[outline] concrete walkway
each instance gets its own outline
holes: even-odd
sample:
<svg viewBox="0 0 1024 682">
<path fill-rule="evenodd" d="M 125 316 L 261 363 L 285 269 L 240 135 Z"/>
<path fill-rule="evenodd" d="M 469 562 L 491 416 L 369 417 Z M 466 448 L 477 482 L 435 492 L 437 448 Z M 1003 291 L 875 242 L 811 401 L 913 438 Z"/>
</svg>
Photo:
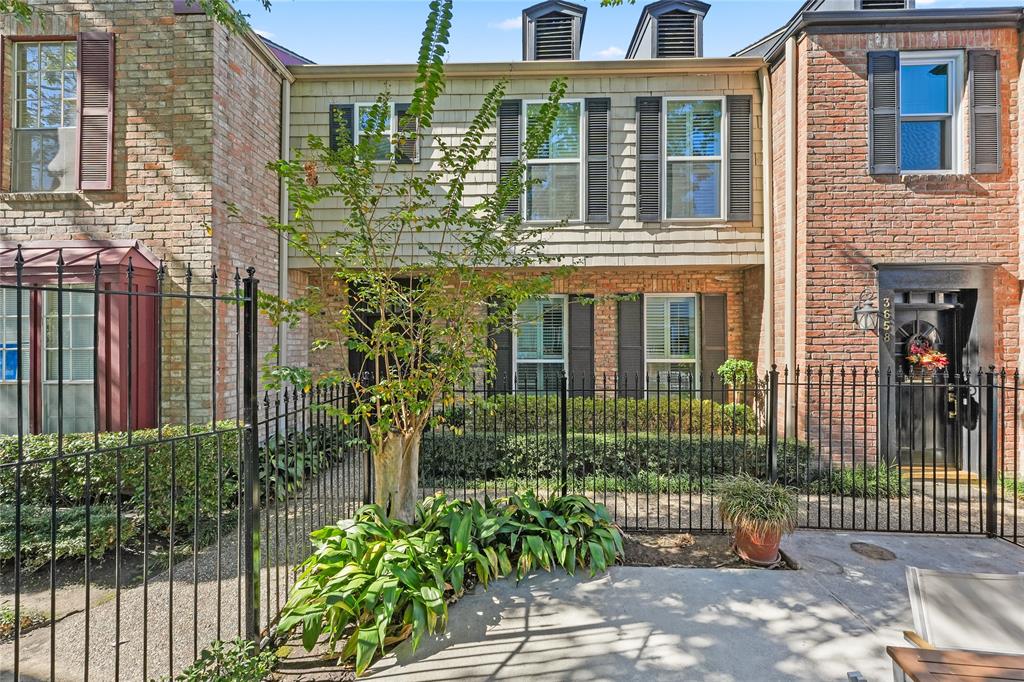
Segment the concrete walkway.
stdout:
<svg viewBox="0 0 1024 682">
<path fill-rule="evenodd" d="M 804 567 L 799 571 L 762 571 L 616 567 L 597 579 L 540 574 L 517 586 L 513 581 L 497 581 L 487 592 L 479 589 L 452 608 L 449 632 L 444 637 L 428 640 L 413 654 L 407 644 L 373 666 L 370 679 L 414 681 L 527 679 L 536 680 L 845 680 L 847 671 L 859 670 L 870 680 L 892 679 L 884 646 L 903 642 L 899 631 L 912 625 L 904 575 L 906 565 L 958 571 L 1015 573 L 1024 570 L 1024 550 L 1003 541 L 981 538 L 803 531 L 786 540 L 787 551 Z M 872 543 L 894 552 L 895 560 L 869 559 L 851 550 L 850 543 Z"/>
</svg>

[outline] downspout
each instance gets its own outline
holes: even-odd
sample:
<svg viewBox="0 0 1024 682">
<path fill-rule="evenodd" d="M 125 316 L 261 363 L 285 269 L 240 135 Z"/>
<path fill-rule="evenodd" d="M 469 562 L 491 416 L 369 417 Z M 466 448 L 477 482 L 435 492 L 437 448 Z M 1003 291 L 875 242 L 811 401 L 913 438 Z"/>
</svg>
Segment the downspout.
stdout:
<svg viewBox="0 0 1024 682">
<path fill-rule="evenodd" d="M 290 80 L 282 78 L 281 93 L 281 122 L 280 159 L 286 161 L 290 159 Z M 288 298 L 289 288 L 289 247 L 286 235 L 282 233 L 279 237 L 278 252 L 279 269 L 278 278 L 278 296 L 282 299 Z M 281 177 L 279 188 L 279 213 L 278 220 L 281 225 L 287 224 L 289 217 L 289 204 L 287 186 L 285 179 Z M 287 365 L 287 349 L 288 325 L 283 322 L 278 325 L 278 365 Z"/>
<path fill-rule="evenodd" d="M 797 160 L 798 149 L 797 128 L 797 39 L 791 36 L 786 43 L 786 88 L 785 121 L 786 145 L 785 156 L 786 197 L 785 251 L 784 260 L 785 269 L 784 364 L 790 373 L 796 370 L 797 305 L 796 301 L 797 285 L 796 279 L 797 267 L 796 259 L 797 241 Z M 797 413 L 795 404 L 785 406 L 785 425 L 788 433 L 796 433 L 797 425 L 796 421 Z M 788 391 L 791 400 L 795 400 L 796 391 Z"/>
<path fill-rule="evenodd" d="M 796 366 L 796 337 L 797 321 L 796 290 L 797 176 L 797 157 L 798 151 L 797 128 L 797 45 L 794 36 L 787 39 L 785 50 L 786 71 L 785 133 L 786 137 L 785 166 L 786 197 L 785 202 L 786 211 L 784 267 L 785 295 L 784 330 L 784 364 L 792 372 Z"/>
<path fill-rule="evenodd" d="M 762 164 L 763 186 L 762 191 L 764 255 L 765 259 L 764 272 L 764 297 L 763 308 L 765 319 L 764 324 L 767 331 L 765 335 L 766 347 L 766 355 L 769 365 L 775 362 L 776 353 L 775 330 L 775 245 L 773 201 L 773 178 L 774 172 L 772 102 L 773 95 L 768 67 L 764 66 L 759 71 L 759 75 L 762 104 Z"/>
</svg>

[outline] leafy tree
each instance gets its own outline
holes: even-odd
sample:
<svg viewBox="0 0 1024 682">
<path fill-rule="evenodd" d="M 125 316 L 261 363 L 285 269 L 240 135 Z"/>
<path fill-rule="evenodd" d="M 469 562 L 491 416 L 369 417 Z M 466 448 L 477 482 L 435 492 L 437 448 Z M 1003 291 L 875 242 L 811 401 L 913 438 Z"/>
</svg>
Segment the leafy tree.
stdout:
<svg viewBox="0 0 1024 682">
<path fill-rule="evenodd" d="M 235 33 L 249 29 L 248 16 L 233 7 L 229 0 L 189 0 L 188 4 L 197 4 L 210 16 Z M 34 11 L 39 11 L 38 8 L 34 9 L 28 0 L 0 0 L 0 14 L 12 14 L 24 21 L 29 21 Z M 271 0 L 258 0 L 268 12 L 271 7 Z"/>
<path fill-rule="evenodd" d="M 431 125 L 437 103 L 445 88 L 444 63 L 452 20 L 452 0 L 432 1 L 419 51 L 415 93 L 392 138 L 390 93 L 384 92 L 362 117 L 358 144 L 341 138 L 335 148 L 315 136 L 309 140 L 310 154 L 272 165 L 287 182 L 293 211 L 289 224 L 269 223 L 314 265 L 313 283 L 301 298 L 289 302 L 266 296 L 262 304 L 275 323 L 307 317 L 315 322 L 311 353 L 358 351 L 366 360 L 359 366 L 328 371 L 314 378 L 302 369 L 284 368 L 276 378 L 350 388 L 353 404 L 328 411 L 349 423 L 365 424 L 374 461 L 377 504 L 397 517 L 411 521 L 417 496 L 420 434 L 436 417 L 434 407 L 453 400 L 453 387 L 469 383 L 480 368 L 494 376 L 494 351 L 487 335 L 510 325 L 518 304 L 549 289 L 551 275 L 561 272 L 543 253 L 539 230 L 524 225 L 520 216 L 505 214 L 510 200 L 523 194 L 526 185 L 524 160 L 513 163 L 492 193 L 479 198 L 468 191 L 482 165 L 494 159 L 494 146 L 488 139 L 507 85 L 500 80 L 484 95 L 479 109 L 459 140 L 436 136 L 430 171 L 399 163 L 401 150 L 409 150 Z M 523 153 L 533 155 L 548 141 L 566 85 L 558 79 L 551 84 L 547 101 L 531 112 Z M 314 221 L 314 207 L 325 204 L 344 207 L 343 216 L 327 227 Z M 548 275 L 510 276 L 508 271 L 545 264 Z"/>
</svg>

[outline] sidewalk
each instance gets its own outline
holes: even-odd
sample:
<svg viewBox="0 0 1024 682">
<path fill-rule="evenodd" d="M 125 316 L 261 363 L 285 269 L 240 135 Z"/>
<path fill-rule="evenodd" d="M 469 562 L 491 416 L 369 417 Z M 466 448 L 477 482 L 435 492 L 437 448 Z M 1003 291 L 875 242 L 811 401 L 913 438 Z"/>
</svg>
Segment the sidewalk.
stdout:
<svg viewBox="0 0 1024 682">
<path fill-rule="evenodd" d="M 608 574 L 595 579 L 540 573 L 517 587 L 514 581 L 501 581 L 464 599 L 452 608 L 449 634 L 423 643 L 414 655 L 406 644 L 374 666 L 368 679 L 413 681 L 520 679 L 549 680 L 845 680 L 847 671 L 858 670 L 870 680 L 888 680 L 892 670 L 884 652 L 885 645 L 902 643 L 900 632 L 912 624 L 904 577 L 906 564 L 964 572 L 1024 572 L 1024 551 L 1003 541 L 975 537 L 921 536 L 803 531 L 786 540 L 787 551 L 803 566 L 801 571 L 762 571 L 616 567 Z M 876 544 L 896 554 L 893 560 L 870 559 L 851 550 L 852 542 Z"/>
</svg>

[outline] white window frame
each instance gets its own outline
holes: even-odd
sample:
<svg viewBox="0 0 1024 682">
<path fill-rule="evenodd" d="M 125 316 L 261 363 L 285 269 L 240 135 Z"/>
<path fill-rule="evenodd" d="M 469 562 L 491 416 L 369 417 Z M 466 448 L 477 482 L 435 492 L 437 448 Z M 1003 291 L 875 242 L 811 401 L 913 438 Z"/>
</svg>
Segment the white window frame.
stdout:
<svg viewBox="0 0 1024 682">
<path fill-rule="evenodd" d="M 395 137 L 397 129 L 397 123 L 395 115 L 395 102 L 388 103 L 389 109 L 389 125 L 388 138 L 390 142 L 390 158 L 380 159 L 372 159 L 371 162 L 378 164 L 390 164 L 394 158 L 396 152 Z M 353 143 L 357 148 L 360 143 L 362 136 L 360 123 L 361 121 L 360 111 L 376 106 L 376 102 L 360 102 L 354 104 L 353 113 Z"/>
<path fill-rule="evenodd" d="M 964 52 L 960 50 L 946 50 L 944 51 L 908 51 L 899 53 L 900 73 L 900 94 L 898 124 L 902 129 L 903 120 L 935 120 L 944 116 L 933 114 L 913 114 L 905 116 L 902 112 L 902 66 L 949 64 L 951 72 L 948 93 L 950 128 L 950 169 L 902 170 L 902 135 L 901 133 L 899 155 L 902 175 L 953 175 L 961 173 L 964 154 L 962 115 L 962 99 L 964 95 Z"/>
<path fill-rule="evenodd" d="M 28 189 L 16 185 L 19 175 L 18 168 L 20 164 L 18 153 L 19 132 L 46 131 L 68 129 L 78 129 L 81 124 L 81 86 L 78 65 L 77 43 L 73 40 L 19 40 L 12 43 L 12 59 L 13 73 L 11 81 L 11 100 L 13 109 L 11 120 L 11 184 L 13 192 L 44 192 L 52 190 Z M 76 80 L 75 113 L 73 125 L 67 125 L 64 116 L 66 98 L 63 89 L 63 72 L 67 70 L 62 68 L 61 97 L 61 125 L 55 128 L 28 127 L 21 124 L 21 110 L 19 94 L 19 77 L 23 70 L 20 63 L 21 47 L 35 45 L 41 54 L 44 45 L 60 45 L 63 49 L 69 44 L 76 44 Z M 80 160 L 75 158 L 76 168 Z M 74 191 L 74 190 L 57 190 L 51 191 Z M 76 157 L 79 151 L 75 150 Z"/>
<path fill-rule="evenodd" d="M 662 98 L 661 115 L 660 119 L 661 131 L 660 140 L 662 161 L 661 166 L 662 198 L 661 214 L 664 221 L 687 223 L 705 223 L 709 221 L 726 221 L 727 183 L 727 165 L 728 131 L 726 101 L 726 96 L 667 96 Z M 720 103 L 721 111 L 721 153 L 717 156 L 668 156 L 668 128 L 667 120 L 669 103 L 675 101 L 716 101 Z M 721 166 L 719 197 L 720 212 L 718 216 L 683 218 L 668 218 L 669 201 L 668 182 L 668 163 L 680 161 L 719 161 Z"/>
<path fill-rule="evenodd" d="M 58 339 L 58 348 L 49 347 L 47 341 L 47 326 L 51 317 L 48 311 L 49 298 L 58 296 L 59 292 L 47 290 L 42 292 L 41 311 L 42 323 L 41 334 L 40 373 L 40 389 L 43 393 L 42 404 L 42 432 L 47 433 L 46 426 L 48 418 L 56 419 L 56 415 L 47 415 L 46 410 L 46 386 L 55 387 L 61 384 L 65 386 L 94 386 L 97 381 L 98 368 L 95 364 L 98 350 L 95 346 L 80 348 L 73 345 L 73 334 L 70 335 L 67 351 L 80 350 L 90 350 L 94 364 L 92 379 L 48 379 L 48 357 L 51 352 L 63 353 L 63 339 Z M 90 303 L 96 304 L 88 290 L 78 291 L 70 287 L 62 290 L 63 298 L 61 304 L 64 319 L 63 328 L 69 330 L 72 318 L 87 318 L 94 321 L 96 313 L 88 314 L 81 313 L 73 314 L 70 310 L 70 300 L 67 294 L 76 293 L 90 297 Z M 95 339 L 90 336 L 90 343 L 95 343 Z M 93 405 L 93 418 L 97 406 Z M 58 318 L 55 311 L 52 318 Z M 70 368 L 64 367 L 66 371 Z"/>
<path fill-rule="evenodd" d="M 533 159 L 525 158 L 524 179 L 529 177 L 529 166 L 536 165 L 573 164 L 578 166 L 580 175 L 579 192 L 578 218 L 565 221 L 558 219 L 530 220 L 528 212 L 528 185 L 524 186 L 521 199 L 524 222 L 532 224 L 556 224 L 564 222 L 571 224 L 580 224 L 585 222 L 585 213 L 586 181 L 585 166 L 586 146 L 585 103 L 582 98 L 560 100 L 560 104 L 579 104 L 579 131 L 580 146 L 578 159 Z M 528 109 L 530 105 L 542 104 L 546 103 L 547 99 L 535 99 L 522 101 L 521 118 L 521 140 L 525 143 L 528 130 Z"/>
<path fill-rule="evenodd" d="M 527 364 L 561 364 L 563 373 L 567 373 L 569 344 L 568 333 L 569 329 L 568 318 L 568 294 L 548 294 L 537 298 L 557 299 L 562 302 L 563 317 L 562 324 L 562 360 L 521 360 Z M 513 317 L 512 351 L 514 380 L 513 389 L 518 390 L 520 360 L 518 356 L 519 334 L 519 315 L 517 310 Z M 545 392 L 539 386 L 536 392 Z"/>
<path fill-rule="evenodd" d="M 701 324 L 700 295 L 695 293 L 654 293 L 644 294 L 643 305 L 643 339 L 644 359 L 645 391 L 647 391 L 650 376 L 649 367 L 650 363 L 692 364 L 694 368 L 694 375 L 693 390 L 699 390 L 701 381 L 702 358 L 701 337 Z M 648 352 L 648 344 L 647 303 L 648 299 L 689 299 L 693 300 L 694 320 L 694 358 L 677 360 L 661 358 L 650 358 Z"/>
<path fill-rule="evenodd" d="M 48 304 L 50 297 L 57 297 L 59 292 L 47 290 L 42 292 L 42 327 L 41 331 L 42 351 L 40 358 L 42 384 L 49 384 L 54 385 L 61 383 L 56 379 L 47 379 L 48 362 L 47 357 L 50 352 L 62 352 L 65 348 L 54 348 L 47 345 L 47 324 L 51 318 L 57 319 L 56 311 L 52 316 L 48 313 Z M 79 291 L 70 287 L 63 290 L 62 310 L 64 319 L 63 328 L 68 329 L 72 318 L 86 318 L 93 320 L 96 314 L 72 313 L 69 308 L 70 300 L 67 294 L 77 294 L 90 295 L 88 291 Z M 89 380 L 77 379 L 68 379 L 63 381 L 63 385 L 80 384 L 93 384 L 96 380 L 97 367 L 93 367 L 93 379 Z M 93 346 L 79 348 L 73 345 L 73 336 L 67 348 L 68 352 L 75 350 L 85 350 L 92 351 L 95 358 L 97 348 Z M 90 342 L 94 342 L 94 339 L 90 338 Z"/>
<path fill-rule="evenodd" d="M 0 291 L 0 322 L 6 324 L 7 320 L 14 320 L 17 325 L 17 303 L 15 299 L 13 308 L 7 310 L 6 303 L 6 291 L 17 291 L 22 297 L 22 334 L 21 343 L 23 347 L 13 351 L 22 355 L 21 375 L 15 380 L 6 379 L 4 362 L 6 355 L 13 352 L 4 347 L 0 353 L 0 385 L 17 385 L 18 383 L 27 384 L 28 379 L 31 375 L 31 353 L 29 348 L 31 341 L 31 299 L 28 288 L 15 290 L 7 289 Z M 0 335 L 0 342 L 6 343 L 17 343 L 17 328 L 14 339 L 6 338 Z M 25 355 L 29 356 L 26 361 Z"/>
</svg>

